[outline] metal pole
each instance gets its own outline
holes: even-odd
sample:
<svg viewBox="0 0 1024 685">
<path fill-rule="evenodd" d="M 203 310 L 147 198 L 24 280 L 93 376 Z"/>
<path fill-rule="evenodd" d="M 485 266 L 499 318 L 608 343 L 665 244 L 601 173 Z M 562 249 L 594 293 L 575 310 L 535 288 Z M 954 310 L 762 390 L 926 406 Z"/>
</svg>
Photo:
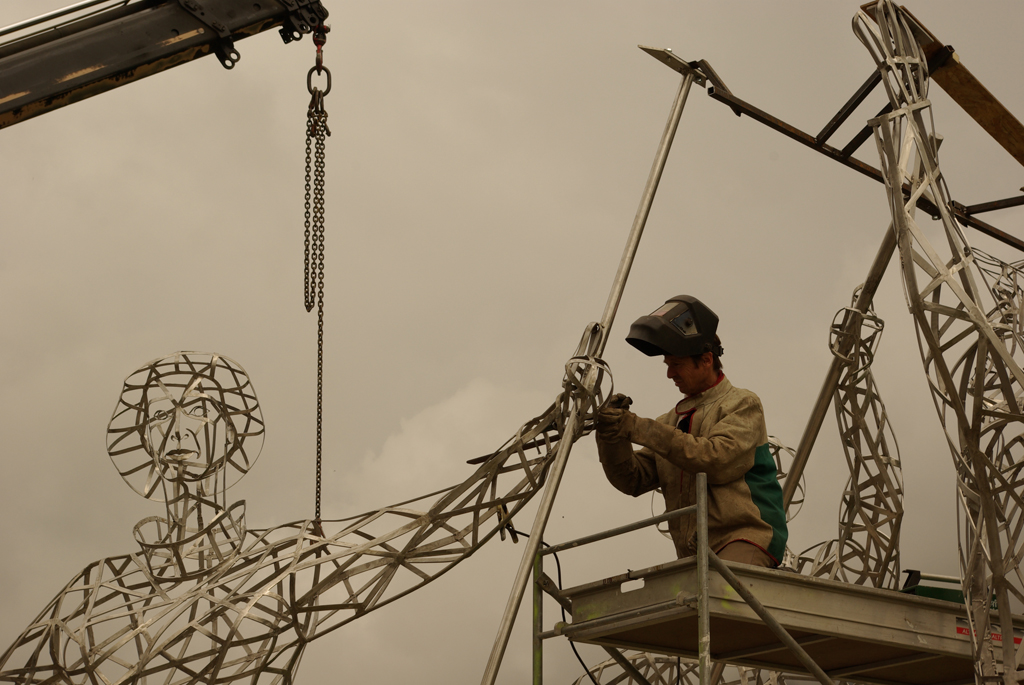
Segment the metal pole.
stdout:
<svg viewBox="0 0 1024 685">
<path fill-rule="evenodd" d="M 746 603 L 762 621 L 797 658 L 812 675 L 823 685 L 835 685 L 822 669 L 771 614 L 750 591 L 712 551 L 709 555 L 711 564 L 736 591 Z"/>
<path fill-rule="evenodd" d="M 529 578 L 568 458 L 579 419 L 579 407 L 574 407 L 566 421 L 561 440 L 558 445 L 526 547 L 481 681 L 482 685 L 494 685 Z M 693 74 L 687 73 L 683 77 L 636 216 L 601 320 L 601 331 L 595 356 L 602 354 L 636 251 L 682 112 L 693 78 Z M 583 382 L 587 390 L 592 390 L 596 379 L 596 371 L 592 368 Z"/>
<path fill-rule="evenodd" d="M 695 505 L 674 510 L 646 519 L 598 533 L 550 546 L 542 550 L 540 554 L 544 556 L 557 553 L 564 550 L 573 549 L 595 542 L 610 538 L 660 523 L 696 513 L 697 509 Z M 959 584 L 959 577 L 955 581 Z"/>
<path fill-rule="evenodd" d="M 700 685 L 710 685 L 711 670 L 710 651 L 710 632 L 708 598 L 709 592 L 708 567 L 710 552 L 708 538 L 707 478 L 706 473 L 698 473 L 696 477 L 698 524 L 697 528 L 698 544 L 697 562 L 698 606 L 698 641 L 699 681 Z"/>
<path fill-rule="evenodd" d="M 839 357 L 834 356 L 799 444 L 791 468 L 784 484 L 783 495 L 784 508 L 788 510 L 796 491 L 810 454 L 836 390 L 845 364 Z M 871 303 L 897 245 L 896 234 L 890 222 L 854 308 L 862 313 L 866 312 Z M 859 325 L 858 321 L 851 319 L 851 325 Z"/>
<path fill-rule="evenodd" d="M 603 648 L 638 685 L 652 685 L 648 679 L 627 659 L 623 656 L 621 652 L 617 649 L 604 646 Z"/>
<path fill-rule="evenodd" d="M 644 229 L 681 116 L 687 96 L 694 79 L 692 71 L 684 73 L 651 170 L 610 292 L 601 321 L 603 335 L 598 348 L 597 357 L 603 352 L 607 339 L 607 335 L 615 316 Z"/>
<path fill-rule="evenodd" d="M 541 583 L 543 576 L 543 557 L 539 553 L 535 555 L 533 569 L 533 685 L 542 685 L 543 677 L 543 641 L 540 636 L 543 631 L 543 589 Z"/>
<path fill-rule="evenodd" d="M 482 685 L 494 685 L 497 675 L 525 589 L 525 585 L 529 582 L 529 575 L 535 558 L 553 505 L 558 484 L 564 471 L 578 419 L 578 410 L 574 408 L 566 422 L 562 440 L 559 443 L 531 531 L 524 554 L 495 639 L 482 680 Z"/>
</svg>

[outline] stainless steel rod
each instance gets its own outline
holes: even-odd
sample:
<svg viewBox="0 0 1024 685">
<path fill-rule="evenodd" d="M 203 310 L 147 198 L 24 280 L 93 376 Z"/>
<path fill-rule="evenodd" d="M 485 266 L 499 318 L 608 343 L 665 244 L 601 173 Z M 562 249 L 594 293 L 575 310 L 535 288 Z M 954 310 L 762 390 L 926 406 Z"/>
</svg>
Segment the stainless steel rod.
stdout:
<svg viewBox="0 0 1024 685">
<path fill-rule="evenodd" d="M 575 406 L 567 419 L 547 480 L 529 538 L 489 657 L 481 683 L 485 685 L 494 685 L 526 587 L 529 581 L 534 558 L 538 551 L 571 448 L 576 427 L 580 420 L 578 406 Z M 683 109 L 693 78 L 692 74 L 685 74 L 682 80 L 632 227 L 612 287 L 601 321 L 602 330 L 594 356 L 599 356 L 603 353 L 636 251 Z M 585 390 L 592 392 L 597 373 L 592 367 L 584 381 Z"/>
<path fill-rule="evenodd" d="M 540 636 L 543 631 L 543 591 L 541 581 L 544 575 L 543 568 L 543 560 L 541 555 L 537 554 L 534 559 L 533 574 L 533 685 L 543 685 L 543 641 Z"/>
<path fill-rule="evenodd" d="M 680 517 L 687 514 L 692 514 L 698 510 L 695 505 L 663 513 L 663 514 L 612 529 L 548 547 L 541 551 L 542 556 L 552 554 L 616 536 Z"/>
<path fill-rule="evenodd" d="M 762 621 L 797 658 L 812 675 L 823 685 L 835 685 L 824 671 L 807 653 L 803 648 L 770 613 L 750 591 L 714 553 L 709 551 L 709 559 L 711 564 L 736 591 L 746 603 Z"/>
<path fill-rule="evenodd" d="M 798 446 L 795 457 L 784 485 L 783 494 L 784 508 L 788 509 L 795 494 L 811 452 L 839 383 L 844 363 L 839 357 L 834 356 Z M 896 235 L 891 222 L 886 230 L 881 244 L 854 307 L 864 314 L 870 305 L 897 245 Z M 851 319 L 851 324 L 858 325 L 858 322 Z"/>
<path fill-rule="evenodd" d="M 508 601 L 481 681 L 483 685 L 494 685 L 497 675 L 525 589 L 551 511 L 559 482 L 564 471 L 578 420 L 578 408 L 574 408 L 566 422 L 562 440 L 559 443 L 538 509 Z"/>
<path fill-rule="evenodd" d="M 653 164 L 624 251 L 601 319 L 602 335 L 596 356 L 600 356 L 604 351 L 610 329 L 615 317 L 655 195 L 657 191 L 664 168 L 694 76 L 691 72 L 683 76 Z"/>
</svg>

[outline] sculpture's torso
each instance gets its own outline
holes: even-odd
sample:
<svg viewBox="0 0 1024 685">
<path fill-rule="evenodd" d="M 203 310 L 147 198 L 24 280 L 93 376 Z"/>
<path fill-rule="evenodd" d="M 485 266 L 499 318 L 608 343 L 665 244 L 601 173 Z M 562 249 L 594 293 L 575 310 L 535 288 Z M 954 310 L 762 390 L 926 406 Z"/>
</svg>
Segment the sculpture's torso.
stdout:
<svg viewBox="0 0 1024 685">
<path fill-rule="evenodd" d="M 311 613 L 300 609 L 316 599 L 302 596 L 311 589 L 310 579 L 297 578 L 296 567 L 315 553 L 291 530 L 276 536 L 274 529 L 256 537 L 251 532 L 229 557 L 210 564 L 208 572 L 175 576 L 165 568 L 152 568 L 143 553 L 112 557 L 91 564 L 68 584 L 0 659 L 0 681 L 24 683 L 117 683 L 160 684 L 229 682 L 264 683 L 291 683 L 303 649 L 312 632 Z"/>
</svg>

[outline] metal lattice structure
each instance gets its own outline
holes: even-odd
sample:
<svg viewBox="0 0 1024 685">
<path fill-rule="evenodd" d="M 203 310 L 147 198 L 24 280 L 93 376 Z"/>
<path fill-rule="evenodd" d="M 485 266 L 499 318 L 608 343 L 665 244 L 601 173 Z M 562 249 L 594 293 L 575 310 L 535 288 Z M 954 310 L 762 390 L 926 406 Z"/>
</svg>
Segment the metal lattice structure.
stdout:
<svg viewBox="0 0 1024 685">
<path fill-rule="evenodd" d="M 0 683 L 293 683 L 306 644 L 428 584 L 510 527 L 510 521 L 542 488 L 547 487 L 483 681 L 494 681 L 543 531 L 571 445 L 589 431 L 609 369 L 599 360 L 690 84 L 713 80 L 720 99 L 733 97 L 718 79 L 663 54 L 659 57 L 684 77 L 601 323 L 590 325 L 568 365 L 560 397 L 492 454 L 472 462 L 478 467 L 463 484 L 339 521 L 310 519 L 261 530 L 247 529 L 243 502 L 228 503 L 226 491 L 246 473 L 259 455 L 265 427 L 248 374 L 236 362 L 218 355 L 184 352 L 150 362 L 128 377 L 108 430 L 108 451 L 120 475 L 140 496 L 165 503 L 166 515 L 146 518 L 134 527 L 138 551 L 97 561 L 75 576 L 0 658 Z M 927 97 L 928 63 L 905 15 L 889 0 L 878 0 L 873 19 L 863 10 L 854 18 L 854 31 L 873 56 L 893 110 L 870 121 L 879 152 L 908 299 L 932 395 L 950 446 L 958 478 L 958 503 L 962 513 L 961 562 L 979 683 L 999 678 L 1016 683 L 1020 672 L 997 665 L 1024 661 L 1011 640 L 993 638 L 1024 603 L 1021 532 L 1024 527 L 1024 411 L 1024 354 L 1022 262 L 1010 264 L 969 247 L 938 165 L 938 143 Z M 841 506 L 839 537 L 806 551 L 798 562 L 811 575 L 893 590 L 898 583 L 903 484 L 898 449 L 870 367 L 884 324 L 855 292 L 853 308 L 843 309 L 833 322 L 831 348 L 843 366 L 832 398 L 850 474 Z M 638 652 L 616 655 L 575 682 L 695 682 L 699 662 Z M 713 671 L 720 685 L 788 682 L 781 673 L 734 667 Z M 936 209 L 947 244 L 936 248 L 915 221 L 921 201 Z M 798 479 L 787 486 L 790 519 L 800 506 Z M 794 452 L 773 438 L 772 452 L 783 478 L 783 459 Z M 700 647 L 705 680 L 710 669 L 710 637 Z"/>
<path fill-rule="evenodd" d="M 622 656 L 652 685 L 695 685 L 699 682 L 698 661 L 640 651 L 623 651 Z M 722 667 L 716 685 L 794 685 L 811 682 L 807 677 L 739 666 Z M 617 660 L 609 659 L 590 668 L 588 672 L 574 681 L 572 685 L 589 685 L 596 682 L 600 685 L 646 685 L 625 671 Z"/>
<path fill-rule="evenodd" d="M 243 501 L 224 506 L 226 488 L 247 471 L 258 454 L 264 432 L 259 405 L 247 375 L 237 363 L 218 355 L 182 352 L 149 363 L 129 377 L 108 430 L 109 453 L 123 478 L 142 496 L 166 502 L 166 516 L 145 518 L 134 529 L 140 551 L 97 561 L 75 576 L 0 658 L 0 682 L 19 683 L 286 683 L 291 683 L 307 643 L 421 587 L 466 558 L 502 529 L 538 490 L 561 438 L 567 410 L 585 417 L 570 439 L 589 433 L 589 417 L 602 399 L 600 389 L 606 368 L 587 354 L 595 327 L 589 327 L 577 355 L 567 365 L 566 391 L 544 413 L 523 425 L 500 449 L 485 459 L 465 482 L 443 491 L 339 521 L 304 520 L 265 530 L 246 529 Z M 596 393 L 581 393 L 583 376 L 597 372 Z"/>
<path fill-rule="evenodd" d="M 961 570 L 975 646 L 977 677 L 989 679 L 997 676 L 989 599 L 996 596 L 999 623 L 1011 626 L 1011 608 L 1024 602 L 1024 578 L 1021 573 L 1024 480 L 1022 474 L 1024 415 L 1019 407 L 1024 378 L 1016 269 L 977 254 L 970 246 L 953 216 L 949 193 L 939 167 L 928 89 L 927 61 L 903 13 L 887 0 L 881 0 L 874 10 L 875 21 L 861 10 L 854 20 L 854 31 L 875 60 L 893 110 L 869 122 L 873 127 L 897 239 L 908 304 L 916 326 L 926 376 L 953 456 L 964 523 L 961 538 Z M 921 196 L 938 207 L 945 245 L 933 245 L 915 219 L 916 202 Z M 1002 663 L 1020 664 L 1012 640 L 1001 641 Z M 1015 668 L 1006 668 L 1005 682 L 1016 682 Z"/>
<path fill-rule="evenodd" d="M 842 444 L 850 474 L 845 487 L 840 512 L 838 537 L 804 551 L 800 557 L 798 567 L 801 573 L 857 584 L 896 589 L 900 580 L 899 537 L 903 514 L 903 482 L 898 448 L 871 369 L 884 324 L 870 306 L 864 313 L 855 308 L 860 288 L 853 295 L 854 306 L 839 311 L 832 324 L 830 349 L 845 364 L 833 399 Z"/>
<path fill-rule="evenodd" d="M 625 651 L 622 656 L 652 685 L 675 685 L 683 683 L 691 685 L 697 682 L 697 662 L 692 660 L 639 651 Z M 574 681 L 572 685 L 589 685 L 595 682 L 600 684 L 621 683 L 631 685 L 640 685 L 639 681 L 624 671 L 621 665 L 614 659 L 609 659 L 594 666 L 586 673 Z"/>
<path fill-rule="evenodd" d="M 795 450 L 784 444 L 777 436 L 768 435 L 768 447 L 776 466 L 776 474 L 780 484 L 784 484 L 789 477 Z M 806 485 L 804 475 L 800 474 L 796 489 L 796 494 L 790 506 L 786 510 L 787 523 L 795 519 L 801 509 L 805 499 Z"/>
</svg>

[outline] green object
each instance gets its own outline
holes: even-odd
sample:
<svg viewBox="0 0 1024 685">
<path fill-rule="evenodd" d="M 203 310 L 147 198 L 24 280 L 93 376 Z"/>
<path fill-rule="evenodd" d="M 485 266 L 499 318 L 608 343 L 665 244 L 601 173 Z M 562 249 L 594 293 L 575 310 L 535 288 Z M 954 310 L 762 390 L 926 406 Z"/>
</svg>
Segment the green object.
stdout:
<svg viewBox="0 0 1024 685">
<path fill-rule="evenodd" d="M 962 590 L 955 589 L 920 585 L 909 587 L 905 587 L 899 591 L 908 594 L 936 599 L 965 605 L 965 599 Z M 995 595 L 993 595 L 990 608 L 994 611 L 998 610 L 998 607 Z"/>
<path fill-rule="evenodd" d="M 908 588 L 904 588 L 902 591 L 909 594 L 962 604 L 966 604 L 962 590 L 955 589 L 918 585 Z"/>
<path fill-rule="evenodd" d="M 782 491 L 778 481 L 776 465 L 767 443 L 756 448 L 754 466 L 747 472 L 744 478 L 749 489 L 751 498 L 758 509 L 762 520 L 772 526 L 773 536 L 766 551 L 776 560 L 782 560 L 788 537 L 788 529 L 785 511 L 783 507 Z"/>
</svg>

